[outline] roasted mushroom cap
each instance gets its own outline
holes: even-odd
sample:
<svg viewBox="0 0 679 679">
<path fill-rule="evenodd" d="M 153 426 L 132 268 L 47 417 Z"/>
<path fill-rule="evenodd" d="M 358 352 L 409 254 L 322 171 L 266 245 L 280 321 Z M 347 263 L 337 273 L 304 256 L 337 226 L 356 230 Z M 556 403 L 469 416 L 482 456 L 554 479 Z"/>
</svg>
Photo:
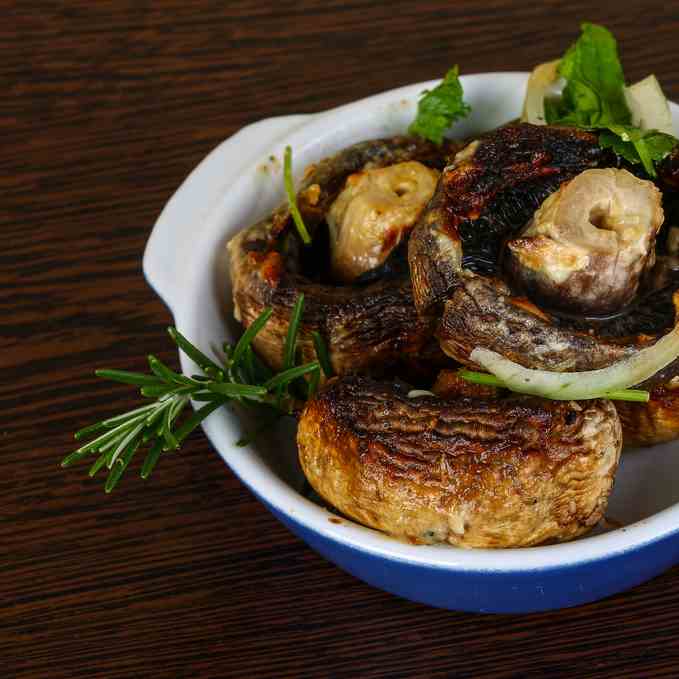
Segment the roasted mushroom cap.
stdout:
<svg viewBox="0 0 679 679">
<path fill-rule="evenodd" d="M 679 437 L 679 384 L 676 377 L 668 383 L 651 388 L 650 399 L 647 403 L 617 402 L 616 406 L 623 428 L 624 442 L 626 446 L 649 446 L 673 440 Z"/>
<path fill-rule="evenodd" d="M 327 343 L 332 364 L 336 373 L 382 373 L 403 360 L 416 364 L 440 361 L 442 355 L 432 337 L 432 319 L 415 311 L 404 248 L 397 248 L 374 269 L 366 272 L 351 284 L 342 284 L 331 277 L 331 250 L 326 219 L 331 207 L 344 188 L 347 177 L 396 164 L 415 162 L 424 166 L 427 173 L 443 167 L 451 147 L 440 147 L 408 136 L 356 144 L 310 168 L 298 192 L 298 205 L 306 225 L 313 237 L 313 245 L 306 249 L 297 235 L 287 204 L 283 205 L 262 221 L 241 232 L 228 244 L 235 316 L 247 328 L 266 307 L 273 307 L 272 317 L 255 339 L 255 348 L 273 369 L 280 369 L 291 310 L 300 294 L 305 294 L 305 308 L 298 345 L 306 361 L 315 358 L 310 331 L 319 331 Z"/>
<path fill-rule="evenodd" d="M 494 398 L 451 397 L 445 400 L 434 396 L 409 398 L 407 390 L 392 383 L 379 383 L 367 378 L 349 377 L 331 381 L 306 407 L 300 420 L 297 438 L 301 465 L 311 485 L 320 495 L 346 515 L 366 525 L 416 543 L 447 543 L 463 547 L 517 547 L 572 539 L 590 530 L 603 516 L 618 462 L 622 438 L 618 415 L 610 401 L 558 402 L 526 397 Z"/>
<path fill-rule="evenodd" d="M 459 161 L 445 169 L 433 198 L 415 228 L 408 247 L 415 301 L 421 313 L 438 313 L 440 321 L 437 333 L 444 351 L 458 361 L 473 366 L 468 355 L 477 347 L 489 348 L 526 367 L 554 371 L 579 371 L 605 367 L 653 342 L 675 325 L 672 293 L 679 280 L 661 289 L 640 289 L 633 301 L 613 317 L 592 318 L 585 312 L 561 313 L 540 303 L 539 295 L 528 298 L 521 284 L 508 275 L 501 257 L 505 241 L 517 235 L 532 219 L 537 208 L 566 182 L 588 170 L 615 162 L 598 145 L 595 135 L 575 129 L 522 124 L 503 127 L 482 137 L 470 153 L 459 154 Z M 674 364 L 657 379 L 669 378 L 679 370 L 679 364 Z M 650 254 L 639 268 L 644 269 Z"/>
</svg>

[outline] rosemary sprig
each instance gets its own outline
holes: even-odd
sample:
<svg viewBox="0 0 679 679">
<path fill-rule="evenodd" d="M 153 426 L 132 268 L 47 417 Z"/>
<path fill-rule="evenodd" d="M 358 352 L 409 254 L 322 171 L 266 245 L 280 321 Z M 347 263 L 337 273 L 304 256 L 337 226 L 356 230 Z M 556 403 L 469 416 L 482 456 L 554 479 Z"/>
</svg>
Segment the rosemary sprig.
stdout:
<svg viewBox="0 0 679 679">
<path fill-rule="evenodd" d="M 286 146 L 284 153 L 284 183 L 290 211 L 300 236 L 305 245 L 311 245 L 311 238 L 300 213 L 297 204 L 292 173 L 292 150 L 290 146 Z"/>
<path fill-rule="evenodd" d="M 316 355 L 325 376 L 328 378 L 332 377 L 334 373 L 326 344 L 320 333 L 316 331 L 311 331 L 312 338 Z"/>
<path fill-rule="evenodd" d="M 172 326 L 168 331 L 175 344 L 198 365 L 202 373 L 189 377 L 174 371 L 154 356 L 147 357 L 151 374 L 106 369 L 96 371 L 97 376 L 138 387 L 142 396 L 151 399 L 150 403 L 84 428 L 74 435 L 77 441 L 89 440 L 63 459 L 62 466 L 67 466 L 88 456 L 97 456 L 88 473 L 92 477 L 105 467 L 108 471 L 105 487 L 107 494 L 114 488 L 138 451 L 145 446 L 149 447 L 141 471 L 142 478 L 148 478 L 163 453 L 177 450 L 190 433 L 210 414 L 227 403 L 236 402 L 245 406 L 261 407 L 275 418 L 265 418 L 268 423 L 291 413 L 298 393 L 308 396 L 315 394 L 320 378 L 320 361 L 296 365 L 297 338 L 304 302 L 301 294 L 293 309 L 285 344 L 285 364 L 283 370 L 275 375 L 257 356 L 252 347 L 253 340 L 269 320 L 272 310 L 268 308 L 252 323 L 235 345 L 224 344 L 225 363 L 220 365 L 204 354 Z M 189 416 L 181 417 L 190 401 L 202 404 Z M 310 374 L 309 382 L 303 377 Z"/>
</svg>

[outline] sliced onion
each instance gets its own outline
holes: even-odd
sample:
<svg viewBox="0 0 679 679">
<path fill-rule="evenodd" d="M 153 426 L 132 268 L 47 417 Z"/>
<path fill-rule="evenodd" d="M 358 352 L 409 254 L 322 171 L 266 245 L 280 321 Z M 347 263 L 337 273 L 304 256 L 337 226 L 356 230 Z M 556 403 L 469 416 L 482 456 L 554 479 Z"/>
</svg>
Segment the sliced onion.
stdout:
<svg viewBox="0 0 679 679">
<path fill-rule="evenodd" d="M 644 130 L 654 129 L 667 134 L 675 135 L 672 118 L 667 100 L 655 75 L 650 75 L 640 81 L 624 89 L 625 100 L 632 115 L 632 123 Z"/>
<path fill-rule="evenodd" d="M 559 60 L 539 64 L 534 69 L 528 79 L 521 118 L 521 121 L 541 126 L 546 124 L 544 104 L 545 99 L 549 94 L 554 94 L 560 80 L 557 71 Z"/>
<path fill-rule="evenodd" d="M 476 348 L 470 355 L 471 360 L 480 365 L 500 379 L 508 389 L 516 392 L 535 395 L 557 400 L 575 400 L 605 397 L 608 393 L 627 388 L 645 381 L 672 362 L 679 354 L 679 326 L 675 325 L 671 331 L 651 346 L 640 350 L 632 356 L 603 369 L 580 372 L 560 373 L 526 368 L 488 349 Z"/>
</svg>

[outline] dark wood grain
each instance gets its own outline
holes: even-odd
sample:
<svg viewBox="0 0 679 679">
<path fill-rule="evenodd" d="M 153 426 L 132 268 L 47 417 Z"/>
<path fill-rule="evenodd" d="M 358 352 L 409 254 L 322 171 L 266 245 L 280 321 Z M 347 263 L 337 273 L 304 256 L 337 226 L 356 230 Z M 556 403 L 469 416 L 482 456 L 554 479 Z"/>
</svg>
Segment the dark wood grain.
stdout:
<svg viewBox="0 0 679 679">
<path fill-rule="evenodd" d="M 199 434 L 177 455 L 163 460 L 151 482 L 130 474 L 110 498 L 77 467 L 63 472 L 57 464 L 72 445 L 71 432 L 96 418 L 135 404 L 133 391 L 94 380 L 94 367 L 142 368 L 144 355 L 152 351 L 172 363 L 176 359 L 164 332 L 170 316 L 141 277 L 141 253 L 153 222 L 173 190 L 209 150 L 245 124 L 267 116 L 320 110 L 392 87 L 436 77 L 456 61 L 464 72 L 524 69 L 561 53 L 585 19 L 607 23 L 620 39 L 630 79 L 655 71 L 671 97 L 679 100 L 679 13 L 676 2 L 601 3 L 450 0 L 378 3 L 360 0 L 315 2 L 146 2 L 129 0 L 50 2 L 4 1 L 0 26 L 0 197 L 0 442 L 0 675 L 4 677 L 397 677 L 676 677 L 679 673 L 679 568 L 627 593 L 579 609 L 537 615 L 487 617 L 429 609 L 374 590 L 324 561 L 279 525 L 234 477 Z"/>
</svg>

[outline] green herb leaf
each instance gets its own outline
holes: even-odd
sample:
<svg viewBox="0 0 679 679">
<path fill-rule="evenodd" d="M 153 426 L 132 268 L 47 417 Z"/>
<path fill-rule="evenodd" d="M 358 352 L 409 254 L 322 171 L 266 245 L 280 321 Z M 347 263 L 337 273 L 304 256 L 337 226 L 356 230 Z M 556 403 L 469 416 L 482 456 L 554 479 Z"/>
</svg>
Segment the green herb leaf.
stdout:
<svg viewBox="0 0 679 679">
<path fill-rule="evenodd" d="M 284 359 L 283 366 L 285 370 L 293 366 L 294 364 L 297 336 L 300 323 L 304 308 L 304 295 L 300 294 L 295 303 L 290 316 L 288 332 L 284 346 Z"/>
<path fill-rule="evenodd" d="M 677 143 L 677 139 L 671 135 L 659 132 L 655 130 L 643 131 L 632 126 L 612 125 L 609 129 L 601 132 L 599 139 L 600 145 L 605 148 L 610 148 L 617 154 L 629 162 L 636 164 L 641 163 L 650 177 L 656 177 L 654 164 L 664 159 L 672 150 Z"/>
<path fill-rule="evenodd" d="M 284 153 L 284 183 L 290 212 L 299 234 L 304 244 L 311 245 L 311 238 L 302 218 L 301 214 L 298 208 L 292 173 L 292 150 L 290 146 L 286 146 Z"/>
<path fill-rule="evenodd" d="M 277 418 L 288 414 L 295 398 L 303 399 L 314 393 L 318 385 L 320 370 L 318 361 L 296 366 L 296 343 L 304 307 L 304 296 L 300 295 L 291 312 L 288 334 L 284 346 L 284 370 L 276 374 L 253 352 L 252 343 L 271 315 L 271 309 L 265 309 L 246 331 L 236 345 L 224 344 L 225 368 L 221 368 L 172 327 L 168 331 L 178 347 L 200 366 L 203 374 L 189 377 L 174 371 L 153 356 L 148 357 L 152 375 L 114 370 L 97 371 L 99 375 L 141 387 L 142 396 L 153 399 L 151 403 L 84 428 L 75 435 L 77 439 L 94 438 L 64 458 L 63 467 L 92 454 L 97 454 L 89 472 L 94 476 L 104 465 L 110 469 L 104 489 L 109 492 L 116 486 L 138 449 L 148 444 L 150 448 L 143 463 L 141 475 L 147 479 L 163 452 L 178 449 L 186 437 L 212 412 L 232 401 L 248 407 L 261 409 L 261 427 L 272 422 L 271 413 Z M 187 418 L 181 416 L 190 400 L 205 403 Z M 309 372 L 313 373 L 309 383 L 300 379 Z M 289 387 L 292 396 L 283 397 Z"/>
<path fill-rule="evenodd" d="M 92 478 L 97 474 L 100 469 L 106 465 L 107 461 L 112 455 L 112 451 L 101 454 L 97 460 L 93 463 L 88 472 L 88 475 Z"/>
<path fill-rule="evenodd" d="M 425 91 L 419 102 L 416 118 L 409 128 L 409 133 L 420 136 L 440 145 L 443 140 L 444 132 L 457 120 L 470 114 L 471 108 L 463 99 L 463 89 L 459 79 L 459 70 L 457 65 L 447 72 L 442 82 L 431 91 Z"/>
<path fill-rule="evenodd" d="M 148 478 L 155 467 L 162 451 L 163 443 L 162 439 L 157 439 L 156 441 L 145 458 L 141 472 L 141 477 L 146 480 Z"/>
<path fill-rule="evenodd" d="M 105 483 L 105 492 L 109 493 L 114 489 L 140 445 L 140 441 L 137 440 L 130 443 L 122 456 L 116 460 L 111 469 Z"/>
<path fill-rule="evenodd" d="M 603 127 L 613 124 L 631 124 L 631 116 L 624 97 L 624 75 L 618 56 L 616 40 L 605 27 L 583 22 L 581 36 L 568 50 L 559 64 L 559 73 L 567 82 L 558 105 L 547 109 L 547 122 L 553 124 L 574 125 L 580 127 Z"/>
<path fill-rule="evenodd" d="M 232 365 L 237 366 L 254 338 L 267 323 L 273 311 L 272 307 L 266 307 L 263 311 L 250 325 L 243 334 L 236 345 L 230 358 Z"/>
<path fill-rule="evenodd" d="M 163 381 L 154 375 L 148 375 L 139 373 L 120 370 L 100 369 L 94 372 L 99 377 L 122 383 L 141 386 L 162 385 Z"/>
<path fill-rule="evenodd" d="M 175 437 L 178 443 L 180 443 L 208 416 L 218 408 L 226 403 L 227 399 L 217 400 L 206 404 L 192 414 L 175 433 Z"/>
<path fill-rule="evenodd" d="M 325 376 L 329 378 L 333 376 L 334 372 L 327 347 L 326 343 L 318 331 L 312 331 L 312 338 L 316 355 Z"/>
<path fill-rule="evenodd" d="M 499 387 L 504 387 L 504 383 L 495 376 L 491 374 L 472 371 L 465 369 L 458 370 L 458 375 L 463 379 L 471 383 Z"/>
<path fill-rule="evenodd" d="M 140 390 L 141 395 L 148 398 L 157 398 L 167 394 L 174 390 L 174 386 L 169 386 L 164 384 L 162 385 L 154 385 L 142 387 Z"/>
<path fill-rule="evenodd" d="M 148 356 L 149 367 L 156 376 L 167 384 L 174 384 L 193 385 L 194 381 L 180 374 L 173 371 L 152 354 Z"/>
<path fill-rule="evenodd" d="M 610 391 L 605 393 L 603 397 L 613 400 L 637 402 L 648 402 L 650 399 L 650 394 L 648 391 L 635 389 L 623 389 L 625 390 Z"/>
<path fill-rule="evenodd" d="M 311 375 L 311 379 L 309 381 L 307 393 L 307 398 L 310 399 L 314 397 L 317 393 L 320 381 L 320 368 L 314 371 Z"/>
<path fill-rule="evenodd" d="M 211 359 L 202 352 L 190 342 L 174 327 L 168 327 L 168 333 L 176 345 L 190 358 L 197 364 L 204 373 L 212 372 L 213 374 L 221 372 L 221 368 Z"/>
<path fill-rule="evenodd" d="M 279 373 L 269 380 L 264 386 L 269 390 L 275 389 L 280 386 L 283 386 L 313 370 L 320 369 L 319 363 L 316 361 L 291 368 L 280 373 Z"/>
<path fill-rule="evenodd" d="M 584 22 L 580 38 L 567 50 L 559 65 L 558 72 L 567 81 L 560 100 L 545 100 L 546 120 L 548 124 L 570 125 L 588 129 L 600 130 L 599 143 L 604 148 L 610 148 L 629 163 L 642 164 L 649 177 L 656 177 L 655 165 L 669 154 L 678 141 L 675 137 L 653 130 L 643 130 L 632 125 L 631 114 L 625 99 L 625 80 L 614 37 L 605 27 Z"/>
<path fill-rule="evenodd" d="M 250 385 L 224 382 L 226 383 L 210 382 L 206 387 L 211 391 L 220 394 L 232 397 L 253 397 L 262 396 L 267 393 L 267 388 L 264 386 Z"/>
</svg>

